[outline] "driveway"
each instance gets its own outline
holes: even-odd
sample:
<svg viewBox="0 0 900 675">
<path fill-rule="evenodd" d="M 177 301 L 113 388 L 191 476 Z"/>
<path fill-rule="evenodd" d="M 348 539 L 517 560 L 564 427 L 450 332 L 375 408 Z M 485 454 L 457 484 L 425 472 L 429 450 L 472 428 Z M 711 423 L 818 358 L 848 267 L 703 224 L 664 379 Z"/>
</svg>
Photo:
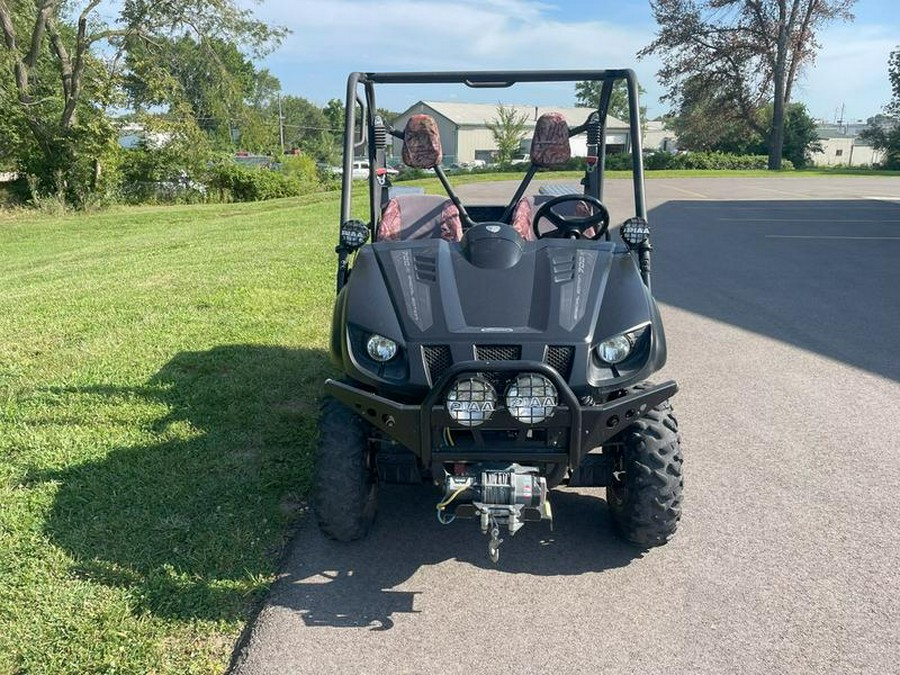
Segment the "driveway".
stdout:
<svg viewBox="0 0 900 675">
<path fill-rule="evenodd" d="M 896 511 L 900 480 L 900 178 L 849 178 L 676 179 L 647 181 L 654 246 L 653 289 L 661 304 L 669 346 L 669 363 L 656 379 L 676 378 L 682 388 L 674 402 L 683 433 L 686 477 L 684 519 L 672 543 L 641 555 L 613 536 L 602 490 L 554 491 L 555 529 L 533 523 L 503 544 L 500 565 L 488 562 L 485 539 L 471 520 L 443 527 L 434 518 L 435 493 L 429 488 L 389 487 L 383 491 L 379 519 L 367 540 L 347 545 L 325 541 L 310 518 L 301 524 L 285 567 L 236 662 L 235 673 L 603 673 L 900 673 L 900 522 Z M 628 215 L 627 181 L 611 181 L 606 196 L 616 222 Z M 489 199 L 486 190 L 510 187 L 479 183 L 461 188 L 463 199 Z"/>
</svg>

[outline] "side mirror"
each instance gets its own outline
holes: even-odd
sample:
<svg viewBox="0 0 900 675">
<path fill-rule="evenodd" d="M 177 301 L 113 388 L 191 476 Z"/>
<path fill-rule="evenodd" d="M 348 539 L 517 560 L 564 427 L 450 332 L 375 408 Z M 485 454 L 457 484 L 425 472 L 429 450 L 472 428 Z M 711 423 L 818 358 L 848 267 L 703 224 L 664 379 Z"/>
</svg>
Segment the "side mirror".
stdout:
<svg viewBox="0 0 900 675">
<path fill-rule="evenodd" d="M 649 239 L 650 235 L 650 230 L 647 220 L 639 216 L 635 216 L 624 221 L 621 226 L 619 231 L 622 238 L 630 249 L 635 249 L 646 243 Z"/>
</svg>

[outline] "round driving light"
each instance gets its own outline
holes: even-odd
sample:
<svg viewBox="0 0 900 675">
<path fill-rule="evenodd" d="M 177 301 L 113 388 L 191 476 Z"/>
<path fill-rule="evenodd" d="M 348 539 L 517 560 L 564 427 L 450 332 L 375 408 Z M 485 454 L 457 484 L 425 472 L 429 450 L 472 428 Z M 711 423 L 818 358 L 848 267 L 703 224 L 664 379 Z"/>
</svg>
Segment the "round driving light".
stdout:
<svg viewBox="0 0 900 675">
<path fill-rule="evenodd" d="M 368 238 L 368 228 L 363 222 L 356 220 L 349 220 L 342 224 L 340 228 L 340 243 L 351 252 L 357 250 L 365 244 Z"/>
<path fill-rule="evenodd" d="M 397 344 L 391 339 L 375 334 L 368 339 L 366 346 L 369 356 L 374 360 L 380 362 L 386 362 L 393 358 L 397 352 Z"/>
<path fill-rule="evenodd" d="M 639 215 L 625 220 L 620 228 L 620 233 L 624 241 L 631 247 L 637 246 L 649 240 L 650 232 L 647 221 Z"/>
<path fill-rule="evenodd" d="M 509 414 L 520 422 L 527 424 L 538 424 L 553 414 L 558 402 L 557 390 L 551 381 L 543 375 L 532 373 L 526 373 L 518 376 L 508 387 L 506 393 L 506 404 Z"/>
<path fill-rule="evenodd" d="M 611 364 L 616 364 L 625 360 L 631 352 L 632 346 L 632 342 L 626 335 L 622 334 L 603 341 L 596 347 L 597 355 L 605 362 Z"/>
<path fill-rule="evenodd" d="M 489 419 L 495 410 L 497 398 L 493 386 L 487 381 L 475 378 L 457 380 L 448 392 L 446 398 L 445 403 L 448 414 L 458 423 L 463 426 L 472 427 L 480 425 Z"/>
</svg>

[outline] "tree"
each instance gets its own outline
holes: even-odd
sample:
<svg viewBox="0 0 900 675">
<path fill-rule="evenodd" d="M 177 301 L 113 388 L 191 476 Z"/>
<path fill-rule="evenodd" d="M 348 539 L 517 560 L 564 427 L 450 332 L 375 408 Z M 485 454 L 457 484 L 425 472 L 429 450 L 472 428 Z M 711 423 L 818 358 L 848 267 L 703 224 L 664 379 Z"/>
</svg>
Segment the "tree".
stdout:
<svg viewBox="0 0 900 675">
<path fill-rule="evenodd" d="M 497 117 L 491 122 L 486 122 L 486 125 L 491 132 L 497 147 L 497 161 L 501 164 L 508 164 L 521 147 L 521 142 L 525 137 L 525 124 L 528 118 L 525 113 L 518 113 L 514 107 L 507 107 L 500 103 L 497 109 Z"/>
<path fill-rule="evenodd" d="M 334 98 L 328 101 L 323 111 L 324 114 L 327 119 L 330 126 L 333 131 L 339 134 L 343 132 L 345 117 L 345 110 L 343 102 L 340 99 Z"/>
<path fill-rule="evenodd" d="M 893 95 L 892 100 L 887 106 L 886 111 L 893 116 L 900 117 L 900 46 L 896 51 L 892 52 L 889 58 L 889 76 Z"/>
<path fill-rule="evenodd" d="M 748 117 L 737 113 L 730 105 L 721 92 L 704 89 L 698 80 L 687 80 L 683 86 L 680 111 L 670 120 L 670 126 L 677 133 L 680 148 L 702 151 L 714 151 L 738 154 L 769 154 L 770 130 L 773 123 L 773 108 L 771 104 L 756 110 Z M 821 150 L 815 123 L 803 103 L 791 103 L 786 108 L 782 157 L 790 160 L 795 167 L 803 167 L 810 161 L 810 153 Z"/>
<path fill-rule="evenodd" d="M 255 71 L 251 95 L 239 109 L 240 113 L 234 124 L 237 130 L 237 141 L 242 149 L 266 154 L 281 150 L 279 130 L 279 115 L 277 102 L 281 94 L 281 85 L 279 80 L 266 69 Z"/>
<path fill-rule="evenodd" d="M 271 82 L 260 83 L 258 74 L 252 62 L 233 44 L 215 37 L 198 40 L 190 35 L 182 35 L 172 39 L 156 39 L 151 43 L 134 36 L 129 41 L 125 63 L 124 87 L 131 105 L 138 111 L 159 107 L 172 111 L 183 103 L 191 113 L 198 127 L 207 134 L 213 146 L 219 149 L 230 149 L 243 128 L 253 123 L 253 113 L 262 109 L 252 105 L 255 99 L 270 97 L 268 91 L 260 91 L 260 87 L 272 87 Z"/>
<path fill-rule="evenodd" d="M 885 156 L 881 164 L 883 168 L 895 170 L 900 169 L 900 118 L 881 114 L 868 119 L 866 127 L 861 131 L 859 138 L 871 144 L 874 149 L 884 151 Z"/>
<path fill-rule="evenodd" d="M 296 148 L 320 161 L 330 162 L 333 158 L 334 136 L 331 131 L 331 123 L 323 110 L 303 97 L 285 96 L 282 100 L 282 107 L 285 129 L 285 142 L 288 147 Z"/>
<path fill-rule="evenodd" d="M 651 5 L 659 30 L 654 41 L 638 53 L 640 57 L 654 54 L 662 57 L 664 64 L 658 73 L 661 82 L 670 89 L 665 98 L 675 103 L 679 101 L 683 84 L 688 80 L 719 93 L 722 104 L 743 115 L 759 133 L 768 135 L 769 169 L 780 169 L 784 137 L 785 115 L 796 77 L 803 67 L 813 61 L 817 50 L 816 31 L 833 20 L 852 20 L 851 8 L 855 0 L 651 0 Z M 754 113 L 769 103 L 773 106 L 772 125 L 768 130 L 761 127 Z"/>
<path fill-rule="evenodd" d="M 84 165 L 93 164 L 93 184 L 100 173 L 99 159 L 115 144 L 115 132 L 106 115 L 108 106 L 121 104 L 117 91 L 123 72 L 123 54 L 136 44 L 156 44 L 189 35 L 202 44 L 213 37 L 226 43 L 243 45 L 249 54 L 262 54 L 278 43 L 285 31 L 270 27 L 255 19 L 237 0 L 184 0 L 175 3 L 150 0 L 26 0 L 13 3 L 0 0 L 0 64 L 5 66 L 0 77 L 14 96 L 14 105 L 3 113 L 12 116 L 22 145 L 17 154 L 21 168 L 36 175 L 43 189 L 66 194 L 70 199 L 79 197 L 76 193 L 85 188 Z"/>
<path fill-rule="evenodd" d="M 628 100 L 627 86 L 625 80 L 617 80 L 613 85 L 608 112 L 612 116 L 626 122 L 630 122 L 630 114 Z M 576 106 L 595 108 L 599 107 L 601 92 L 603 83 L 599 81 L 580 81 L 575 84 Z M 646 119 L 646 106 L 641 105 L 639 109 L 641 120 Z M 638 85 L 639 93 L 642 97 L 646 92 L 643 87 Z"/>
<path fill-rule="evenodd" d="M 692 77 L 685 80 L 682 85 L 677 110 L 672 113 L 670 126 L 677 135 L 680 148 L 697 151 L 716 151 L 740 154 L 755 154 L 765 130 L 756 127 L 757 111 L 744 115 L 732 105 L 727 93 L 708 86 L 700 77 Z"/>
<path fill-rule="evenodd" d="M 797 102 L 788 104 L 785 115 L 782 157 L 791 161 L 795 168 L 803 168 L 811 162 L 811 152 L 822 152 L 823 148 L 817 132 L 815 120 L 810 116 L 806 106 L 802 103 Z M 772 109 L 770 106 L 767 110 L 767 114 L 771 115 Z"/>
<path fill-rule="evenodd" d="M 867 125 L 860 134 L 860 138 L 870 143 L 874 148 L 885 152 L 885 158 L 881 166 L 890 169 L 900 169 L 900 47 L 889 56 L 888 68 L 892 91 L 892 99 L 884 108 L 886 114 L 878 115 L 867 120 Z"/>
<path fill-rule="evenodd" d="M 343 153 L 343 134 L 345 122 L 345 109 L 344 104 L 340 99 L 334 98 L 328 101 L 322 111 L 326 118 L 332 134 L 332 155 L 339 158 Z"/>
</svg>

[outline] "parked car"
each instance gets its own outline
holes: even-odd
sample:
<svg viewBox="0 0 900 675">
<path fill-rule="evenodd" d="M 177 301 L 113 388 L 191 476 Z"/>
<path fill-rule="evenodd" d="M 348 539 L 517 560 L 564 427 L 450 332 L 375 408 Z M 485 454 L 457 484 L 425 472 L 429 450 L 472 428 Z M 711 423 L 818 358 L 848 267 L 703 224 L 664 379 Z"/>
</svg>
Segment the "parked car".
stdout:
<svg viewBox="0 0 900 675">
<path fill-rule="evenodd" d="M 370 166 L 368 160 L 358 160 L 353 162 L 352 169 L 352 180 L 366 180 L 369 178 Z M 336 166 L 331 168 L 332 173 L 336 175 L 343 175 L 343 167 Z M 399 174 L 399 170 L 389 167 L 388 166 L 385 170 L 388 175 L 393 176 Z"/>
</svg>

